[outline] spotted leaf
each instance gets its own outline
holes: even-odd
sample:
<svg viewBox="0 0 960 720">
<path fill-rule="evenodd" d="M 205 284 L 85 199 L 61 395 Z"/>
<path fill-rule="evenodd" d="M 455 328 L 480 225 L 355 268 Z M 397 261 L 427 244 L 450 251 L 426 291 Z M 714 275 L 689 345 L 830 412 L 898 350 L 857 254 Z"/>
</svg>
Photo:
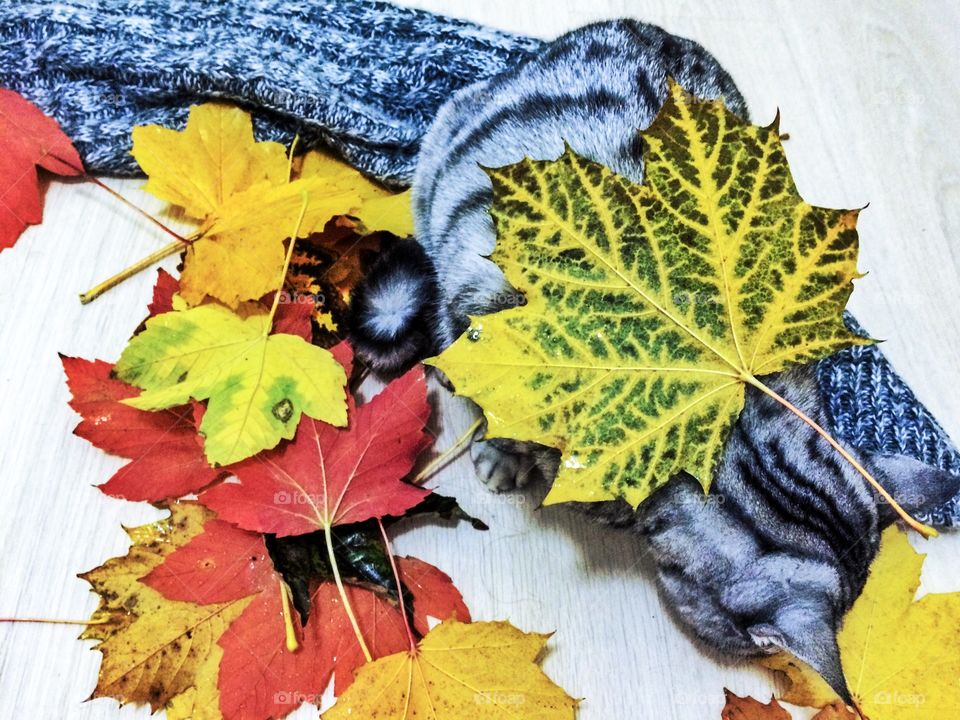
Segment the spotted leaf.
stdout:
<svg viewBox="0 0 960 720">
<path fill-rule="evenodd" d="M 847 331 L 841 316 L 857 275 L 857 211 L 823 209 L 803 202 L 791 176 L 775 121 L 768 127 L 750 126 L 718 102 L 694 98 L 673 84 L 666 103 L 643 137 L 646 180 L 639 185 L 568 149 L 555 161 L 530 160 L 488 171 L 493 187 L 493 215 L 499 240 L 492 257 L 526 301 L 515 308 L 471 320 L 470 329 L 434 361 L 459 390 L 485 408 L 489 436 L 537 442 L 563 450 L 561 466 L 548 502 L 604 500 L 622 496 L 635 506 L 673 475 L 686 470 L 707 489 L 730 428 L 743 407 L 746 384 L 760 385 L 757 377 L 822 357 L 848 346 L 870 342 Z"/>
<path fill-rule="evenodd" d="M 155 410 L 185 404 L 190 398 L 209 401 L 199 429 L 205 438 L 204 449 L 211 466 L 235 463 L 294 436 L 301 414 L 339 426 L 346 425 L 345 371 L 329 351 L 310 344 L 301 337 L 288 334 L 270 334 L 270 316 L 264 312 L 254 312 L 244 317 L 218 305 L 208 305 L 164 313 L 149 319 L 144 330 L 132 339 L 114 368 L 118 378 L 145 390 L 139 395 L 122 402 L 142 410 Z"/>
</svg>

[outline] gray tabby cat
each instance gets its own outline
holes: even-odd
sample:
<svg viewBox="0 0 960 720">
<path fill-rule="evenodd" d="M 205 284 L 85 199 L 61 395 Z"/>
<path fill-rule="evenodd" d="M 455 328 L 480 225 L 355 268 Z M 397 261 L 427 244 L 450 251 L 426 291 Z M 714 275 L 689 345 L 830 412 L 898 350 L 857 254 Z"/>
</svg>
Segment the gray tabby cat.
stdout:
<svg viewBox="0 0 960 720">
<path fill-rule="evenodd" d="M 626 20 L 587 26 L 550 43 L 540 55 L 503 74 L 462 89 L 444 105 L 424 140 L 413 186 L 418 243 L 405 241 L 385 253 L 353 299 L 353 342 L 360 356 L 380 371 L 393 372 L 448 346 L 467 327 L 467 315 L 493 312 L 521 301 L 489 258 L 496 238 L 489 212 L 491 184 L 480 166 L 494 167 L 517 162 L 525 156 L 543 160 L 560 156 L 566 140 L 574 150 L 638 182 L 643 176 L 642 148 L 637 129 L 647 127 L 664 101 L 668 75 L 699 97 L 722 97 L 730 109 L 747 118 L 746 104 L 728 74 L 701 46 L 648 25 Z M 864 479 L 809 428 L 765 395 L 748 387 L 746 407 L 732 433 L 710 494 L 705 497 L 695 479 L 681 475 L 661 489 L 635 513 L 622 501 L 584 506 L 584 510 L 608 523 L 632 528 L 645 535 L 655 556 L 659 586 L 681 622 L 709 647 L 734 656 L 754 656 L 785 648 L 815 668 L 848 703 L 851 699 L 840 665 L 836 633 L 843 616 L 861 592 L 883 528 L 894 520 L 894 514 L 876 499 Z M 858 458 L 910 512 L 935 507 L 960 492 L 959 478 L 909 459 L 856 453 Z M 495 491 L 522 485 L 534 467 L 549 479 L 556 471 L 557 453 L 539 446 L 500 440 L 476 440 L 472 452 L 480 478 Z M 772 387 L 822 425 L 828 424 L 812 368 L 799 368 L 769 380 Z"/>
</svg>

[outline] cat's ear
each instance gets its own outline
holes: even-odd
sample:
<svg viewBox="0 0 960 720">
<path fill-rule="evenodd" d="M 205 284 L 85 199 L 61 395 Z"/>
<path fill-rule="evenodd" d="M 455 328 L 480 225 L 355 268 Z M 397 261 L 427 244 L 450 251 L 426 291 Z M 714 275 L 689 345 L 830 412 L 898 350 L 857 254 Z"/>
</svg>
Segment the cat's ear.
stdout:
<svg viewBox="0 0 960 720">
<path fill-rule="evenodd" d="M 773 623 L 764 623 L 751 626 L 748 631 L 754 642 L 762 649 L 778 648 L 790 653 L 814 669 L 830 686 L 845 703 L 852 706 L 853 702 L 843 673 L 836 633 L 820 612 L 808 606 L 793 606 L 779 610 Z"/>
<path fill-rule="evenodd" d="M 909 513 L 930 511 L 942 505 L 960 494 L 960 476 L 926 464 L 912 458 L 900 455 L 886 456 L 873 453 L 865 453 L 864 457 L 867 467 L 871 470 L 887 492 Z M 883 526 L 889 525 L 898 517 L 883 498 L 877 494 L 877 501 Z"/>
</svg>

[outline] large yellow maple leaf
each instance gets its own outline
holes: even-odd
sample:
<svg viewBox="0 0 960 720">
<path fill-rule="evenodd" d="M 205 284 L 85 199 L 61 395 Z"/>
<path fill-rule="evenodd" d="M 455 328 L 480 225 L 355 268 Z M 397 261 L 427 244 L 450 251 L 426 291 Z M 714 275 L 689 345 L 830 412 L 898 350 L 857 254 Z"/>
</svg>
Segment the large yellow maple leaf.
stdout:
<svg viewBox="0 0 960 720">
<path fill-rule="evenodd" d="M 149 703 L 154 711 L 194 686 L 207 665 L 222 653 L 216 641 L 249 603 L 251 598 L 207 605 L 170 601 L 138 580 L 162 563 L 166 556 L 201 532 L 204 522 L 213 515 L 195 503 L 171 505 L 171 516 L 159 522 L 127 530 L 133 543 L 126 556 L 108 560 L 104 565 L 81 575 L 100 597 L 100 604 L 81 638 L 97 640 L 96 648 L 104 655 L 93 697 L 114 697 L 122 703 Z"/>
<path fill-rule="evenodd" d="M 461 623 L 451 619 L 434 628 L 419 644 L 416 650 L 390 655 L 363 666 L 357 673 L 354 682 L 341 696 L 334 707 L 323 715 L 324 720 L 415 720 L 507 720 L 571 720 L 575 715 L 578 702 L 551 681 L 536 664 L 548 636 L 524 633 L 504 622 Z"/>
<path fill-rule="evenodd" d="M 750 126 L 718 102 L 696 99 L 672 83 L 667 101 L 649 129 L 643 132 L 645 181 L 639 185 L 567 149 L 557 161 L 524 161 L 489 171 L 498 244 L 492 258 L 526 299 L 519 307 L 472 319 L 470 329 L 432 363 L 445 372 L 459 392 L 480 404 L 488 420 L 488 436 L 536 442 L 562 449 L 563 460 L 547 502 L 604 500 L 622 496 L 635 506 L 676 473 L 687 471 L 708 488 L 729 431 L 743 407 L 746 383 L 765 389 L 758 376 L 823 357 L 848 346 L 868 342 L 847 330 L 841 317 L 857 273 L 857 212 L 813 207 L 801 199 L 789 171 L 776 122 L 766 127 Z"/>
<path fill-rule="evenodd" d="M 879 554 L 873 565 L 863 592 L 845 618 L 838 636 L 843 670 L 849 687 L 863 714 L 873 720 L 926 720 L 955 717 L 960 704 L 960 593 L 928 594 L 916 601 L 924 556 L 913 549 L 905 533 L 892 526 L 883 533 Z M 798 705 L 822 707 L 838 701 L 836 695 L 812 669 L 792 657 L 783 654 L 763 660 L 763 664 L 785 673 L 792 683 L 782 699 Z"/>
<path fill-rule="evenodd" d="M 315 150 L 293 164 L 280 143 L 255 141 L 249 114 L 237 108 L 215 103 L 192 107 L 183 132 L 155 126 L 136 127 L 133 132 L 133 155 L 149 178 L 144 189 L 180 207 L 201 223 L 186 252 L 180 286 L 181 296 L 193 306 L 211 297 L 233 307 L 277 289 L 284 260 L 284 242 L 302 209 L 304 214 L 296 232 L 299 238 L 321 231 L 331 217 L 348 214 L 359 217 L 370 230 L 386 229 L 399 234 L 413 232 L 408 194 L 395 195 L 377 185 L 346 164 Z"/>
</svg>

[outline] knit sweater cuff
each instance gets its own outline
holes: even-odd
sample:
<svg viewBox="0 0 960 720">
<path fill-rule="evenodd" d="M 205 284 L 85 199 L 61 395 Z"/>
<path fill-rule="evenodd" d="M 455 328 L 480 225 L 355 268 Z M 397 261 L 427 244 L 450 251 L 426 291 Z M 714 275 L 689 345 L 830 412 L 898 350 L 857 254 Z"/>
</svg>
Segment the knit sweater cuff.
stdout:
<svg viewBox="0 0 960 720">
<path fill-rule="evenodd" d="M 360 169 L 392 184 L 409 184 L 420 139 L 439 106 L 459 87 L 523 61 L 541 42 L 422 12 L 367 0 L 284 3 L 267 0 L 233 0 L 211 3 L 182 0 L 63 0 L 57 2 L 29 1 L 0 5 L 0 85 L 16 90 L 57 119 L 75 142 L 90 171 L 132 175 L 138 168 L 129 153 L 131 128 L 138 124 L 183 125 L 189 104 L 220 97 L 240 104 L 253 111 L 259 136 L 288 142 L 298 132 L 306 145 L 331 144 Z"/>
</svg>

